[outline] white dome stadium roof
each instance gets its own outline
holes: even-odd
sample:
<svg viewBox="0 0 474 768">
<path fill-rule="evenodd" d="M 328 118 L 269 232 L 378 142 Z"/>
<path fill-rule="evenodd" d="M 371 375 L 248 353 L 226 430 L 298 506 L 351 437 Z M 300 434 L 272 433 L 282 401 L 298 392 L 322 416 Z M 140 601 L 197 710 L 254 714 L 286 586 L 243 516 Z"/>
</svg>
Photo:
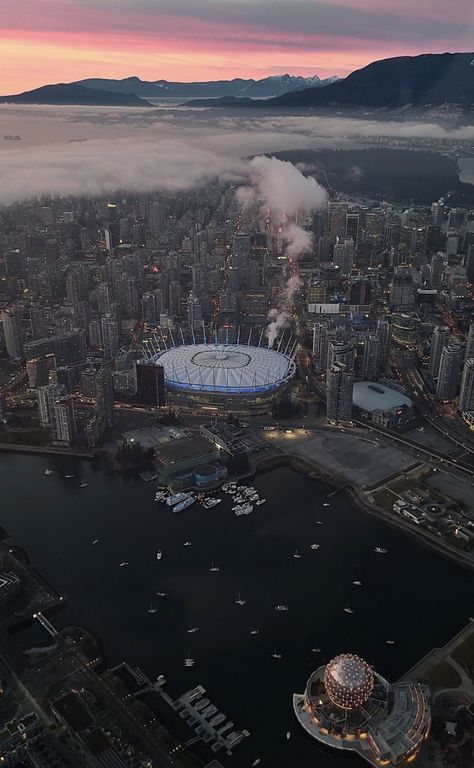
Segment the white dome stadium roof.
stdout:
<svg viewBox="0 0 474 768">
<path fill-rule="evenodd" d="M 161 353 L 154 358 L 155 363 L 163 366 L 165 383 L 169 388 L 174 389 L 205 391 L 224 394 L 231 393 L 240 394 L 255 393 L 276 388 L 292 377 L 295 371 L 295 364 L 291 358 L 280 352 L 267 348 L 242 345 L 222 345 L 206 343 L 202 344 L 178 346 Z"/>
</svg>

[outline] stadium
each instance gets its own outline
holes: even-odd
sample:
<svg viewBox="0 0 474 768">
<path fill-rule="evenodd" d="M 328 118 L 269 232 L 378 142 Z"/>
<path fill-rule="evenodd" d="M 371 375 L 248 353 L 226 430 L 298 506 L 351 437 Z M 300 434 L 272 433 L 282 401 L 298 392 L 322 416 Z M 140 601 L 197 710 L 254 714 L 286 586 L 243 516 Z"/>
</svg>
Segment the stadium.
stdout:
<svg viewBox="0 0 474 768">
<path fill-rule="evenodd" d="M 430 693 L 428 689 L 416 682 L 409 680 L 391 685 L 364 660 L 353 654 L 342 654 L 332 659 L 328 664 L 317 669 L 309 678 L 304 694 L 294 694 L 293 699 L 294 712 L 298 720 L 307 733 L 320 742 L 336 749 L 356 752 L 373 766 L 394 766 L 414 760 L 429 732 L 431 722 Z"/>
<path fill-rule="evenodd" d="M 206 343 L 177 346 L 154 352 L 148 349 L 147 363 L 163 367 L 165 386 L 169 402 L 181 407 L 208 414 L 214 411 L 242 415 L 267 413 L 287 392 L 296 367 L 293 357 L 296 350 L 296 341 L 289 338 L 283 352 L 281 340 L 278 349 L 240 344 L 224 344 Z"/>
</svg>

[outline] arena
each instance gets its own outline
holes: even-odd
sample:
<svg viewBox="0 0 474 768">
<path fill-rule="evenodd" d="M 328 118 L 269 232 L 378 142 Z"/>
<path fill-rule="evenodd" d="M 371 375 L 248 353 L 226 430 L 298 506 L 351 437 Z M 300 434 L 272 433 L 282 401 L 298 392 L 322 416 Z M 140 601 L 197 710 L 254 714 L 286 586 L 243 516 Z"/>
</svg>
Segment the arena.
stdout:
<svg viewBox="0 0 474 768">
<path fill-rule="evenodd" d="M 262 346 L 235 344 L 222 345 L 210 343 L 176 346 L 157 353 L 148 361 L 163 367 L 165 386 L 169 401 L 175 405 L 198 412 L 210 414 L 214 411 L 239 415 L 267 413 L 287 393 L 296 368 L 293 358 L 297 343 L 288 339 L 284 352 Z"/>
</svg>

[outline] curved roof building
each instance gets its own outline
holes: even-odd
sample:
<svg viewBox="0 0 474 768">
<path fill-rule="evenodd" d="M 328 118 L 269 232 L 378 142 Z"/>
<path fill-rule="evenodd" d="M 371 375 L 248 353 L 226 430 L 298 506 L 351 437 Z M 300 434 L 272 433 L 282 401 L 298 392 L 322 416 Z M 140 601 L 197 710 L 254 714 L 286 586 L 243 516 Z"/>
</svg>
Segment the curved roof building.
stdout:
<svg viewBox="0 0 474 768">
<path fill-rule="evenodd" d="M 268 408 L 268 402 L 285 390 L 297 369 L 292 355 L 266 347 L 240 344 L 227 344 L 203 343 L 199 344 L 176 346 L 159 352 L 147 361 L 163 367 L 165 386 L 168 392 L 183 404 L 193 407 L 213 404 L 231 411 L 246 411 L 251 410 L 265 412 Z"/>
<path fill-rule="evenodd" d="M 413 403 L 406 395 L 399 391 L 378 382 L 361 381 L 355 383 L 353 389 L 353 404 L 365 411 L 370 412 L 377 411 L 388 412 L 395 408 L 400 408 L 404 406 L 411 408 Z"/>
<path fill-rule="evenodd" d="M 293 699 L 294 712 L 298 720 L 310 736 L 327 745 L 342 750 L 355 751 L 373 766 L 395 766 L 414 759 L 429 731 L 431 720 L 428 688 L 411 681 L 391 685 L 362 659 L 352 654 L 342 654 L 314 672 L 308 680 L 304 694 L 294 694 Z"/>
</svg>

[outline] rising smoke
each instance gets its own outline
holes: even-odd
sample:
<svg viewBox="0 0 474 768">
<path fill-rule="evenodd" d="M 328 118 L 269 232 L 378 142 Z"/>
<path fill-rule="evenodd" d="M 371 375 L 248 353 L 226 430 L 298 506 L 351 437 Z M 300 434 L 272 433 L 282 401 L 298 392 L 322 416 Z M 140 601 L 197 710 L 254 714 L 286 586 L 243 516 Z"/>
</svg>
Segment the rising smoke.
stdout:
<svg viewBox="0 0 474 768">
<path fill-rule="evenodd" d="M 238 189 L 237 194 L 239 202 L 245 207 L 257 203 L 262 210 L 270 209 L 273 215 L 282 220 L 282 237 L 286 242 L 286 252 L 291 274 L 279 299 L 278 306 L 271 309 L 268 316 L 269 322 L 266 331 L 268 346 L 272 347 L 282 330 L 290 325 L 290 309 L 295 291 L 302 285 L 297 273 L 296 261 L 305 252 L 311 250 L 313 238 L 312 234 L 298 225 L 294 219 L 299 214 L 307 214 L 324 205 L 327 199 L 325 190 L 319 185 L 313 177 L 304 176 L 302 172 L 290 162 L 280 160 L 274 157 L 259 156 L 250 160 L 250 184 Z"/>
</svg>

